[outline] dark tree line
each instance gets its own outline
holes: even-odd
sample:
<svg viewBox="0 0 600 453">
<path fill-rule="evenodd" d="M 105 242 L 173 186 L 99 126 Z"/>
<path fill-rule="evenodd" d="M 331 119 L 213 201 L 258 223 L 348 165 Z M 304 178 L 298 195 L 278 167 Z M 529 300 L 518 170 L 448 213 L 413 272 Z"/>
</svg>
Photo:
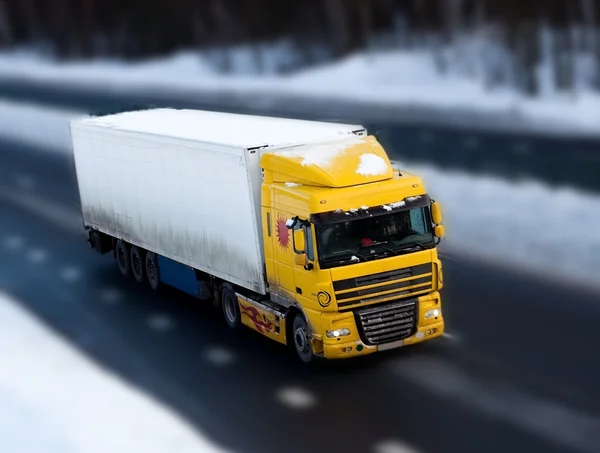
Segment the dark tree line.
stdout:
<svg viewBox="0 0 600 453">
<path fill-rule="evenodd" d="M 597 32 L 600 19 L 600 0 L 0 0 L 0 45 L 33 44 L 47 48 L 59 58 L 74 58 L 104 56 L 139 58 L 159 55 L 186 48 L 224 48 L 239 43 L 263 43 L 283 39 L 293 42 L 303 65 L 310 64 L 314 47 L 327 48 L 329 58 L 336 58 L 367 46 L 375 35 L 396 33 L 399 18 L 405 25 L 400 45 L 410 45 L 414 36 L 435 33 L 443 43 L 449 43 L 466 30 L 480 29 L 493 24 L 500 32 L 501 38 L 514 55 L 517 66 L 532 67 L 540 56 L 539 29 L 543 24 L 555 29 L 554 50 L 561 60 L 567 59 L 574 46 L 592 51 L 600 62 L 600 45 Z M 575 25 L 584 27 L 588 34 L 578 38 L 573 37 L 572 29 Z M 531 74 L 523 76 L 522 85 L 529 91 L 534 90 Z M 567 69 L 560 77 L 568 84 L 570 76 Z"/>
</svg>

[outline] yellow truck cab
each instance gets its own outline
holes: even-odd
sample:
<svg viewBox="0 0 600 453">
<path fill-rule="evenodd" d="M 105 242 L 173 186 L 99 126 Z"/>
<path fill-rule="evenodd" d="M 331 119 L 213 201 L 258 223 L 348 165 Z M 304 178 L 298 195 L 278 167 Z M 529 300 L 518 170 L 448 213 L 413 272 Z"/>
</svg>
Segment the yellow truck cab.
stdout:
<svg viewBox="0 0 600 453">
<path fill-rule="evenodd" d="M 373 136 L 342 139 L 331 144 L 333 152 L 318 152 L 309 146 L 263 154 L 261 161 L 264 177 L 262 192 L 263 227 L 267 271 L 271 300 L 282 307 L 299 307 L 304 315 L 293 323 L 291 337 L 302 360 L 309 361 L 313 354 L 330 359 L 345 358 L 413 344 L 438 337 L 444 332 L 440 292 L 443 285 L 442 267 L 435 244 L 444 235 L 439 205 L 430 199 L 420 178 L 393 168 L 384 150 Z"/>
<path fill-rule="evenodd" d="M 316 357 L 331 359 L 349 358 L 410 345 L 440 337 L 445 332 L 440 292 L 443 286 L 442 266 L 436 246 L 444 235 L 440 205 L 431 199 L 420 177 L 393 166 L 381 144 L 361 126 L 185 110 L 157 109 L 74 120 L 70 126 L 84 222 L 90 246 L 101 254 L 112 253 L 122 274 L 156 289 L 165 284 L 221 307 L 225 321 L 231 328 L 248 327 L 273 340 L 292 347 L 304 363 Z"/>
</svg>

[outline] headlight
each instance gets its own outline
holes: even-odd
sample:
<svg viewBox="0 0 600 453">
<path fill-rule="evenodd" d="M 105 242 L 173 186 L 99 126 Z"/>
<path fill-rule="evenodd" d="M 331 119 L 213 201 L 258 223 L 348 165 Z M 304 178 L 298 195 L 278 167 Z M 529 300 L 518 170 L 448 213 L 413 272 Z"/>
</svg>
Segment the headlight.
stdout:
<svg viewBox="0 0 600 453">
<path fill-rule="evenodd" d="M 436 308 L 437 309 L 429 310 L 425 313 L 425 317 L 426 319 L 438 317 L 441 315 L 441 310 Z"/>
<path fill-rule="evenodd" d="M 327 330 L 325 335 L 329 338 L 337 338 L 350 335 L 350 330 L 346 328 L 341 328 L 343 329 L 331 330 Z"/>
</svg>

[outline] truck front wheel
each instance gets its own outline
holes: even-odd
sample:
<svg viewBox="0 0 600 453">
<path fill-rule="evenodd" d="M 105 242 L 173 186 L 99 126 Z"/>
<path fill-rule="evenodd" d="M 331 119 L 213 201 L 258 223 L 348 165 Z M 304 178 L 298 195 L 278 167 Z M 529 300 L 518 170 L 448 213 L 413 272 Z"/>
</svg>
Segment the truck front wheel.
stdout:
<svg viewBox="0 0 600 453">
<path fill-rule="evenodd" d="M 313 358 L 313 354 L 308 325 L 303 315 L 299 314 L 294 317 L 292 334 L 293 336 L 293 341 L 297 355 L 305 363 L 310 363 Z"/>
</svg>

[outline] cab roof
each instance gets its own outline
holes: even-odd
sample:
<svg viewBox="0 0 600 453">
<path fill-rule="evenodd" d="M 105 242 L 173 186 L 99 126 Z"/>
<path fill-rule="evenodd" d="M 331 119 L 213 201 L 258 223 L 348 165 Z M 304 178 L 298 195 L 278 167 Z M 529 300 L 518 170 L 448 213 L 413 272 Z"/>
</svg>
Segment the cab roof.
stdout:
<svg viewBox="0 0 600 453">
<path fill-rule="evenodd" d="M 323 187 L 338 188 L 372 183 L 392 179 L 394 175 L 393 168 L 385 151 L 373 136 L 363 137 L 355 135 L 351 135 L 330 141 L 265 151 L 261 158 L 261 167 L 272 172 L 273 182 Z"/>
</svg>

